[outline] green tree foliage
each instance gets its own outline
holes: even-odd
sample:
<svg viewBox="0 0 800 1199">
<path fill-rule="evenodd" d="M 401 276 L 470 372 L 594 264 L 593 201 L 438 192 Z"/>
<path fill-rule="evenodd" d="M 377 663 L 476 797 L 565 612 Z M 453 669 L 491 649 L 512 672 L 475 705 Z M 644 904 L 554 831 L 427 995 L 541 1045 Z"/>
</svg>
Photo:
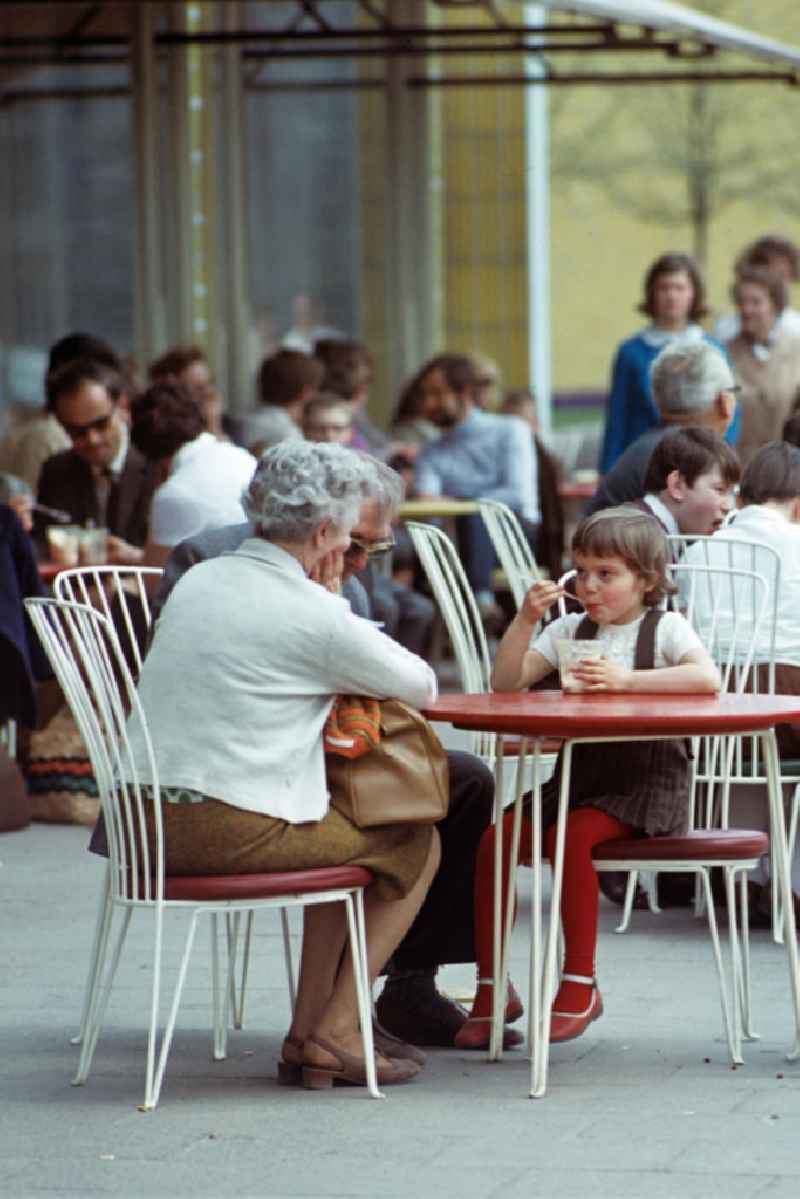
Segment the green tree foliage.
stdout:
<svg viewBox="0 0 800 1199">
<path fill-rule="evenodd" d="M 736 83 L 652 84 L 552 89 L 552 168 L 555 187 L 580 184 L 598 188 L 619 209 L 641 221 L 667 228 L 691 228 L 693 252 L 701 262 L 706 262 L 711 224 L 728 206 L 743 201 L 755 204 L 767 197 L 772 211 L 800 217 L 800 140 L 796 134 L 800 115 L 800 89 L 777 83 Z M 744 0 L 705 0 L 694 5 L 711 15 L 750 28 L 777 40 L 800 41 L 800 0 L 770 0 L 769 5 L 754 5 Z M 650 54 L 646 56 L 626 55 L 623 67 L 632 74 L 647 70 L 678 70 L 680 63 Z M 753 61 L 726 53 L 722 59 L 698 59 L 697 68 L 713 69 L 717 61 L 729 68 L 753 68 Z M 566 62 L 560 56 L 555 69 L 587 70 L 594 61 L 588 56 Z"/>
</svg>

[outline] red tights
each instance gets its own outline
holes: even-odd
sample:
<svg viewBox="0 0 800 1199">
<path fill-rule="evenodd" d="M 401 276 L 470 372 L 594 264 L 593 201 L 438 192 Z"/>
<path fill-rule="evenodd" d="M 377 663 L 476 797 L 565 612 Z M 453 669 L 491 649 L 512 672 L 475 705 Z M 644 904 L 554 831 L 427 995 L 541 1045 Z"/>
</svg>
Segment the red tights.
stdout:
<svg viewBox="0 0 800 1199">
<path fill-rule="evenodd" d="M 589 977 L 594 977 L 599 903 L 598 878 L 591 859 L 594 846 L 609 839 L 631 836 L 632 828 L 600 809 L 584 807 L 571 810 L 567 816 L 561 909 L 565 946 L 564 972 Z M 493 970 L 493 941 L 495 827 L 490 825 L 481 839 L 477 857 L 475 879 L 475 911 L 476 951 L 479 979 L 491 979 Z M 554 1005 L 560 1011 L 582 1011 L 589 1001 L 590 989 L 585 985 L 567 982 L 562 984 Z M 511 838 L 513 813 L 510 809 L 503 818 L 503 913 L 508 894 L 511 858 Z M 532 822 L 529 814 L 522 815 L 519 861 L 530 862 L 532 858 Z M 479 985 L 472 1011 L 472 1016 L 485 1016 L 491 1014 L 492 987 Z M 553 824 L 544 833 L 544 852 L 552 862 L 556 829 Z"/>
</svg>

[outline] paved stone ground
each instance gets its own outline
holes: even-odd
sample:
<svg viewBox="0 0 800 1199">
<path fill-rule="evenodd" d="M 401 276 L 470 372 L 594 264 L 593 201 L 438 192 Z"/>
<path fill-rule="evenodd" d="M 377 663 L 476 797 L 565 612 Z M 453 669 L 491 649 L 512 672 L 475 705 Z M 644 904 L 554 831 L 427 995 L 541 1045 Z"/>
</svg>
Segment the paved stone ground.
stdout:
<svg viewBox="0 0 800 1199">
<path fill-rule="evenodd" d="M 607 1013 L 580 1041 L 553 1050 L 549 1094 L 541 1101 L 528 1100 L 528 1061 L 519 1050 L 493 1066 L 476 1054 L 434 1051 L 424 1074 L 409 1087 L 388 1090 L 385 1102 L 371 1102 L 358 1090 L 311 1093 L 276 1086 L 275 1061 L 288 1018 L 278 921 L 262 916 L 257 923 L 246 1029 L 231 1035 L 227 1061 L 210 1060 L 208 937 L 198 943 L 159 1108 L 141 1114 L 149 954 L 148 918 L 135 920 L 89 1083 L 81 1089 L 69 1086 L 78 1051 L 68 1042 L 76 1027 L 101 874 L 101 866 L 84 852 L 86 830 L 42 825 L 0 837 L 0 956 L 0 1195 L 13 1199 L 31 1196 L 267 1196 L 271 1199 L 370 1197 L 429 1199 L 640 1198 L 798 1199 L 800 1195 L 800 1066 L 785 1063 L 791 1028 L 785 958 L 764 931 L 754 933 L 757 1025 L 764 1039 L 746 1047 L 746 1066 L 733 1072 L 727 1063 L 710 951 L 702 927 L 685 911 L 635 915 L 633 933 L 613 936 L 616 909 L 603 907 L 599 966 Z M 528 906 L 523 895 L 513 949 L 513 976 L 525 993 Z M 441 980 L 453 994 L 468 994 L 473 981 L 471 969 L 450 967 Z"/>
</svg>

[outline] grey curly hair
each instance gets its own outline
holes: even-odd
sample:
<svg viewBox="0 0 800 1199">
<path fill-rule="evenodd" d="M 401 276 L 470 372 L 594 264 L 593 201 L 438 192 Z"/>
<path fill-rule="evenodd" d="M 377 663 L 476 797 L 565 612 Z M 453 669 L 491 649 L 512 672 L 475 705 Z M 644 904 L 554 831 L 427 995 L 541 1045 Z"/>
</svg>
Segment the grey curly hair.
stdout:
<svg viewBox="0 0 800 1199">
<path fill-rule="evenodd" d="M 377 492 L 375 474 L 369 461 L 342 445 L 288 439 L 264 452 L 242 497 L 242 505 L 258 533 L 267 539 L 296 543 L 305 541 L 321 523 L 329 519 L 338 527 L 348 530 L 357 522 L 362 499 Z"/>
</svg>

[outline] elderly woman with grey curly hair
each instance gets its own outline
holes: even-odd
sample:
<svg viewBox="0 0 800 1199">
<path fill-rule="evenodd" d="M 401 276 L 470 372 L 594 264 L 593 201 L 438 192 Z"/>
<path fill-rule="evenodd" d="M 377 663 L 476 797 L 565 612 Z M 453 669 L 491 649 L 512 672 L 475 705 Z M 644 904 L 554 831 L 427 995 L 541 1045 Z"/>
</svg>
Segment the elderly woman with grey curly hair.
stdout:
<svg viewBox="0 0 800 1199">
<path fill-rule="evenodd" d="M 412 923 L 439 865 L 438 832 L 429 826 L 416 824 L 360 829 L 328 803 L 322 733 L 335 694 L 355 694 L 397 698 L 419 708 L 435 697 L 437 683 L 428 665 L 352 612 L 345 600 L 313 579 L 338 574 L 362 500 L 375 493 L 378 485 L 371 461 L 339 445 L 289 441 L 272 448 L 262 457 L 243 501 L 256 533 L 232 553 L 198 564 L 179 581 L 162 611 L 140 678 L 139 694 L 151 729 L 162 792 L 167 871 L 171 874 L 243 873 L 358 864 L 371 869 L 374 879 L 365 896 L 369 970 L 375 978 Z M 307 1069 L 307 1079 L 364 1083 L 365 1071 L 343 906 L 336 904 L 306 908 L 300 980 L 292 1024 L 283 1047 L 284 1076 Z M 378 1080 L 383 1084 L 406 1081 L 419 1069 L 413 1061 L 378 1056 Z M 146 762 L 141 744 L 136 759 Z"/>
</svg>

